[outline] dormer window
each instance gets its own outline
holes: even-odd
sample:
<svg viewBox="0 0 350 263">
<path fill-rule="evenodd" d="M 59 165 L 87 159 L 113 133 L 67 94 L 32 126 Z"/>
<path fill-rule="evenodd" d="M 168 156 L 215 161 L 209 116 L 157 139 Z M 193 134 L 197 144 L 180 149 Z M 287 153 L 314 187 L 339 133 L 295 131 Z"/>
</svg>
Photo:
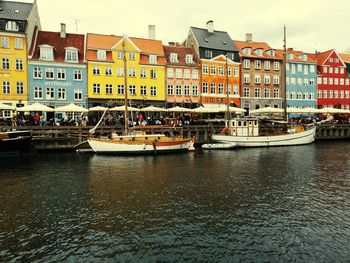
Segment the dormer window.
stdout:
<svg viewBox="0 0 350 263">
<path fill-rule="evenodd" d="M 292 53 L 290 53 L 286 56 L 288 56 L 288 59 L 293 60 L 294 58 L 294 54 Z"/>
<path fill-rule="evenodd" d="M 8 31 L 19 31 L 19 27 L 17 22 L 13 21 L 8 21 L 6 24 L 5 30 Z"/>
<path fill-rule="evenodd" d="M 178 55 L 175 53 L 171 53 L 170 56 L 170 62 L 173 63 L 178 63 Z"/>
<path fill-rule="evenodd" d="M 271 49 L 271 50 L 266 51 L 266 53 L 270 56 L 275 56 L 275 51 Z"/>
<path fill-rule="evenodd" d="M 245 48 L 241 51 L 246 55 L 251 55 L 251 48 Z"/>
<path fill-rule="evenodd" d="M 303 54 L 302 56 L 302 60 L 305 61 L 307 61 L 308 58 L 306 54 Z"/>
<path fill-rule="evenodd" d="M 77 63 L 78 61 L 78 49 L 71 47 L 67 48 L 65 48 L 65 62 Z"/>
<path fill-rule="evenodd" d="M 51 61 L 53 61 L 54 60 L 53 47 L 49 45 L 42 45 L 44 46 L 40 46 L 40 60 Z"/>
<path fill-rule="evenodd" d="M 97 59 L 100 60 L 106 60 L 106 50 L 97 50 Z"/>
<path fill-rule="evenodd" d="M 262 56 L 263 54 L 263 49 L 257 49 L 253 51 L 255 52 L 254 53 L 258 56 Z"/>
<path fill-rule="evenodd" d="M 192 64 L 193 62 L 193 55 L 189 54 L 187 54 L 186 57 L 186 63 L 188 64 Z"/>
<path fill-rule="evenodd" d="M 152 64 L 157 64 L 157 56 L 155 55 L 150 55 L 149 58 L 149 63 Z"/>
</svg>

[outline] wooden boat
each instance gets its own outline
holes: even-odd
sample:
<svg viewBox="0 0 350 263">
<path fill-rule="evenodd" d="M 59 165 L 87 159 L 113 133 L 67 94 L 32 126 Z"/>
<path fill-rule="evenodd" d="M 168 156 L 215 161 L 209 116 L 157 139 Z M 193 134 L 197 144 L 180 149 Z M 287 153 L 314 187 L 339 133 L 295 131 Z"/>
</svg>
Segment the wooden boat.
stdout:
<svg viewBox="0 0 350 263">
<path fill-rule="evenodd" d="M 237 147 L 237 144 L 235 143 L 229 142 L 227 143 L 211 143 L 203 144 L 201 147 L 202 149 L 207 150 L 228 150 L 233 149 Z"/>
<path fill-rule="evenodd" d="M 10 131 L 8 132 L 0 132 L 0 157 L 4 157 L 17 156 L 21 155 L 21 154 L 30 152 L 31 144 L 31 136 L 30 131 Z"/>
</svg>

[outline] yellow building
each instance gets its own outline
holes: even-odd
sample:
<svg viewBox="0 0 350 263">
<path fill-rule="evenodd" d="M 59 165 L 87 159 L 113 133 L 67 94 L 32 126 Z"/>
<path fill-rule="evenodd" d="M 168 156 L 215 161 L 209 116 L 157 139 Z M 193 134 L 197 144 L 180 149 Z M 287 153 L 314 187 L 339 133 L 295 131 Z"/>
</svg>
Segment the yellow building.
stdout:
<svg viewBox="0 0 350 263">
<path fill-rule="evenodd" d="M 88 100 L 89 107 L 108 104 L 119 105 L 124 104 L 125 93 L 124 84 L 123 37 L 119 36 L 115 36 L 94 34 L 87 34 L 87 46 L 86 57 L 88 64 Z M 158 106 L 164 106 L 165 102 L 165 57 L 162 42 L 157 40 L 137 38 L 131 38 L 125 37 L 125 51 L 127 62 L 127 75 L 128 97 L 129 101 L 133 106 L 140 107 L 151 105 Z"/>
<path fill-rule="evenodd" d="M 36 29 L 40 29 L 40 23 L 36 1 L 33 3 L 26 3 L 1 1 L 0 6 L 1 10 L 0 25 L 0 103 L 10 105 L 14 107 L 26 106 L 28 98 L 27 58 L 28 43 L 31 43 L 34 30 Z M 9 112 L 2 112 L 0 117 L 9 117 Z"/>
</svg>

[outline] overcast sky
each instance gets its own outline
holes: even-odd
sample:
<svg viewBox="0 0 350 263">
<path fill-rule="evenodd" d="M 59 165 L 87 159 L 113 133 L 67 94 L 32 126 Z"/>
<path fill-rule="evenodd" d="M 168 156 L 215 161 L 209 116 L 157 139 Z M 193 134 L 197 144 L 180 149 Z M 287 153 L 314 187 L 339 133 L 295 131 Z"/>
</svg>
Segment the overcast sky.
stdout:
<svg viewBox="0 0 350 263">
<path fill-rule="evenodd" d="M 67 24 L 67 31 L 72 33 L 76 32 L 74 19 L 78 19 L 78 33 L 84 33 L 88 32 L 120 35 L 124 34 L 135 37 L 148 37 L 148 24 L 156 24 L 156 37 L 166 45 L 169 41 L 181 42 L 185 39 L 191 26 L 204 27 L 208 20 L 213 20 L 215 30 L 227 31 L 233 39 L 244 40 L 246 32 L 253 33 L 253 41 L 263 41 L 268 43 L 274 48 L 283 48 L 283 24 L 287 25 L 287 36 L 288 46 L 298 50 L 303 50 L 308 52 L 323 51 L 335 48 L 339 53 L 350 49 L 350 32 L 349 28 L 350 20 L 350 0 L 335 0 L 331 1 L 321 0 L 197 0 L 103 0 L 96 1 L 92 0 L 38 0 L 40 16 L 43 30 L 59 31 L 61 21 Z M 30 0 L 21 0 L 25 2 L 33 2 Z"/>
</svg>

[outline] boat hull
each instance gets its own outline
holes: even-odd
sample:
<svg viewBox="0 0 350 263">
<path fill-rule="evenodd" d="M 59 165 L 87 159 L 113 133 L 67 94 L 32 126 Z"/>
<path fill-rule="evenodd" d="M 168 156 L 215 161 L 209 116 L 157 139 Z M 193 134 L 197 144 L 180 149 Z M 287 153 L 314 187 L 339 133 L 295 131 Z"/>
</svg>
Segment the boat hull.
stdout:
<svg viewBox="0 0 350 263">
<path fill-rule="evenodd" d="M 204 144 L 200 147 L 205 150 L 228 150 L 233 149 L 237 147 L 237 144 L 235 143 L 229 142 L 231 143 L 212 143 Z"/>
<path fill-rule="evenodd" d="M 312 128 L 303 132 L 271 136 L 243 136 L 221 135 L 212 135 L 212 141 L 220 143 L 236 143 L 237 147 L 261 147 L 284 146 L 289 146 L 309 144 L 314 142 L 315 138 L 316 130 L 316 126 Z"/>
<path fill-rule="evenodd" d="M 22 132 L 7 132 L 1 133 L 0 146 L 0 157 L 7 157 L 18 156 L 25 153 L 29 153 L 31 148 L 31 139 L 30 132 L 28 131 L 24 131 Z"/>
</svg>

